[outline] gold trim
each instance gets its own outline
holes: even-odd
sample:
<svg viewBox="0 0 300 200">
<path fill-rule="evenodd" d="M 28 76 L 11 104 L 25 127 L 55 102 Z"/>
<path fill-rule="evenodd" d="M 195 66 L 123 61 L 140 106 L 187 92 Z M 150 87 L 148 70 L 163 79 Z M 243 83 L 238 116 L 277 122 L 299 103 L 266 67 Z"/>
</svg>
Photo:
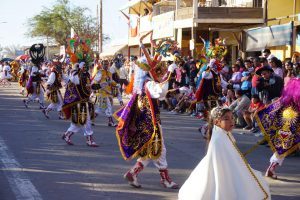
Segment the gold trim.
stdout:
<svg viewBox="0 0 300 200">
<path fill-rule="evenodd" d="M 260 119 L 257 114 L 254 116 L 260 129 L 264 136 L 264 137 L 267 141 L 271 149 L 275 154 L 277 158 L 283 158 L 287 156 L 296 150 L 300 147 L 300 143 L 297 144 L 288 150 L 284 153 L 280 155 L 278 154 L 276 149 L 272 142 L 271 143 L 270 135 L 266 133 L 265 129 L 264 128 Z M 269 105 L 265 107 L 263 108 L 265 108 L 269 106 Z M 279 101 L 279 99 L 276 101 L 275 102 Z"/>
</svg>

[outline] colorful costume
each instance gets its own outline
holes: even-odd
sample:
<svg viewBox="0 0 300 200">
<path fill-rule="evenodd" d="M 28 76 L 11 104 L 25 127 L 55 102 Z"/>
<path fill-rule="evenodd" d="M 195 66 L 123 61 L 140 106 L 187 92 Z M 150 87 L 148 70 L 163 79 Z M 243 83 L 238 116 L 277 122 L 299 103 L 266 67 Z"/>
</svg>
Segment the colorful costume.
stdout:
<svg viewBox="0 0 300 200">
<path fill-rule="evenodd" d="M 75 64 L 75 69 L 71 73 L 70 79 L 67 86 L 64 98 L 62 110 L 65 115 L 66 120 L 71 119 L 71 124 L 67 131 L 66 131 L 62 137 L 68 145 L 73 145 L 70 138 L 73 134 L 79 132 L 82 128 L 87 140 L 87 146 L 95 147 L 99 146 L 94 142 L 92 135 L 93 135 L 93 131 L 91 127 L 91 121 L 94 116 L 94 108 L 93 104 L 89 101 L 90 93 L 91 95 L 90 84 L 90 77 L 88 72 L 83 69 L 84 63 L 80 63 L 78 70 L 78 64 Z"/>
<path fill-rule="evenodd" d="M 44 89 L 42 83 L 42 79 L 45 75 L 41 69 L 40 71 L 40 66 L 44 60 L 45 52 L 45 48 L 43 44 L 35 44 L 30 47 L 29 51 L 31 59 L 31 60 L 34 65 L 31 69 L 30 74 L 30 76 L 26 86 L 27 92 L 29 96 L 27 100 L 23 100 L 23 102 L 26 108 L 28 107 L 28 103 L 34 101 L 37 97 L 39 100 L 40 105 L 40 109 L 45 109 L 44 102 Z"/>
<path fill-rule="evenodd" d="M 153 161 L 154 165 L 158 168 L 161 176 L 161 182 L 164 187 L 171 188 L 178 188 L 177 184 L 171 180 L 168 174 L 166 156 L 166 150 L 162 133 L 159 109 L 158 106 L 158 99 L 164 99 L 168 88 L 168 79 L 161 83 L 157 82 L 159 76 L 156 74 L 155 65 L 150 68 L 149 63 L 156 62 L 143 59 L 139 66 L 143 68 L 137 68 L 135 71 L 133 94 L 127 105 L 115 113 L 115 117 L 118 119 L 119 123 L 116 129 L 116 134 L 122 156 L 126 160 L 138 157 L 137 163 L 123 176 L 133 187 L 141 187 L 137 180 L 137 174 L 142 171 L 144 167 L 148 165 L 150 161 Z M 145 55 L 150 59 L 147 51 L 142 45 L 142 49 Z M 168 75 L 175 70 L 173 69 L 169 69 Z M 151 77 L 155 77 L 156 82 L 149 77 L 149 72 Z M 158 54 L 154 57 L 158 58 L 160 54 Z M 142 70 L 144 69 L 148 69 L 148 71 Z"/>
<path fill-rule="evenodd" d="M 62 88 L 61 80 L 61 76 L 56 69 L 56 68 L 54 65 L 53 67 L 50 74 L 48 78 L 47 85 L 47 93 L 46 91 L 49 101 L 50 99 L 51 103 L 47 108 L 43 110 L 43 112 L 48 119 L 49 117 L 49 112 L 56 109 L 59 113 L 59 118 L 62 119 L 63 119 L 61 109 L 62 111 L 63 99 L 60 90 L 60 88 Z"/>
<path fill-rule="evenodd" d="M 107 69 L 108 66 L 104 66 L 104 69 L 99 70 L 95 76 L 92 83 L 92 87 L 95 91 L 96 96 L 95 103 L 95 112 L 97 115 L 101 113 L 105 113 L 105 114 L 108 118 L 109 119 L 108 126 L 114 126 L 115 128 L 116 124 L 114 122 L 112 117 L 113 113 L 113 105 L 112 107 L 113 101 L 113 97 L 118 93 L 117 89 L 117 85 L 115 81 L 112 80 L 112 75 Z M 108 65 L 108 63 L 106 63 L 102 65 Z"/>
<path fill-rule="evenodd" d="M 28 79 L 28 67 L 24 64 L 23 64 L 20 69 L 18 73 L 19 79 L 18 84 L 19 82 L 20 87 L 22 88 L 20 92 L 20 94 L 24 95 L 25 90 Z"/>
<path fill-rule="evenodd" d="M 227 84 L 219 73 L 220 69 L 221 71 L 221 66 L 220 62 L 227 53 L 227 49 L 224 41 L 219 38 L 215 40 L 215 45 L 210 47 L 207 51 L 205 50 L 206 46 L 206 42 L 203 38 L 202 40 L 204 44 L 203 50 L 201 57 L 204 63 L 209 57 L 210 59 L 209 63 L 206 68 L 205 65 L 202 68 L 203 71 L 198 80 L 199 87 L 198 88 L 195 95 L 196 95 L 197 102 L 203 102 L 208 110 L 209 110 L 217 105 L 217 102 L 221 94 L 222 88 L 227 86 Z"/>
<path fill-rule="evenodd" d="M 45 108 L 44 103 L 44 92 L 45 90 L 42 84 L 42 78 L 44 75 L 42 71 L 36 66 L 31 67 L 30 76 L 26 86 L 27 92 L 29 96 L 28 99 L 23 101 L 25 105 L 26 109 L 28 107 L 28 103 L 32 102 L 36 99 L 38 98 L 40 105 L 40 109 L 44 109 Z"/>
<path fill-rule="evenodd" d="M 300 147 L 300 118 L 299 120 L 300 112 L 300 93 L 294 91 L 299 91 L 300 87 L 300 78 L 295 78 L 290 80 L 284 89 L 281 98 L 258 112 L 256 119 L 261 130 L 268 142 L 270 146 L 274 153 L 270 160 L 270 165 L 267 170 L 266 176 L 271 177 L 276 179 L 275 169 L 278 165 L 282 165 L 284 158 L 294 151 Z"/>
</svg>

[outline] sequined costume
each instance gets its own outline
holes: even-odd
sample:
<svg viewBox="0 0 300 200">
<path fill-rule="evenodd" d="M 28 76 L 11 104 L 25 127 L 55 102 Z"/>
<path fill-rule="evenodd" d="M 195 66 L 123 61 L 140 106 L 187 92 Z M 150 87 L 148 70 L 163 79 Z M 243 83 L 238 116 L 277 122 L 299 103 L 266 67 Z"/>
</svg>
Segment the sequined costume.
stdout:
<svg viewBox="0 0 300 200">
<path fill-rule="evenodd" d="M 300 96 L 299 92 L 294 91 L 299 91 L 300 87 L 300 78 L 295 78 L 291 79 L 285 87 L 281 96 L 281 98 L 267 106 L 258 112 L 256 119 L 261 130 L 268 142 L 270 146 L 274 153 L 270 160 L 270 164 L 265 175 L 276 179 L 275 169 L 278 165 L 282 165 L 284 158 L 294 151 L 299 149 L 300 145 Z"/>
<path fill-rule="evenodd" d="M 166 152 L 161 125 L 159 108 L 158 107 L 158 99 L 164 99 L 168 89 L 168 79 L 162 82 L 158 82 L 158 74 L 155 73 L 162 70 L 157 70 L 156 66 L 160 59 L 160 53 L 157 53 L 152 60 L 144 46 L 140 45 L 145 55 L 145 57 L 139 62 L 139 66 L 134 73 L 134 81 L 132 97 L 126 106 L 122 108 L 115 113 L 115 117 L 119 122 L 116 131 L 116 135 L 121 153 L 124 159 L 127 160 L 135 158 L 139 158 L 136 163 L 124 176 L 131 186 L 138 188 L 142 186 L 137 182 L 137 175 L 152 161 L 159 170 L 161 177 L 161 184 L 165 187 L 175 189 L 179 187 L 169 176 L 167 167 Z M 174 71 L 176 69 L 169 68 L 166 77 Z"/>
<path fill-rule="evenodd" d="M 71 119 L 71 125 L 65 133 L 62 138 L 68 143 L 66 144 L 73 145 L 70 139 L 73 134 L 79 132 L 82 128 L 87 140 L 87 145 L 93 147 L 99 146 L 93 141 L 93 131 L 91 127 L 91 121 L 94 116 L 94 108 L 93 104 L 89 101 L 90 93 L 91 95 L 90 84 L 90 76 L 88 72 L 83 68 L 85 63 L 80 63 L 79 68 L 72 71 L 69 82 L 68 82 L 64 98 L 62 110 L 64 114 L 66 119 Z"/>
<path fill-rule="evenodd" d="M 56 109 L 59 114 L 59 118 L 62 119 L 62 111 L 61 113 L 63 103 L 63 99 L 60 90 L 62 87 L 61 80 L 61 76 L 56 69 L 56 68 L 57 67 L 53 66 L 50 74 L 47 81 L 47 89 L 46 93 L 48 98 L 51 102 L 51 103 L 43 112 L 48 119 L 49 117 L 49 112 Z"/>
</svg>

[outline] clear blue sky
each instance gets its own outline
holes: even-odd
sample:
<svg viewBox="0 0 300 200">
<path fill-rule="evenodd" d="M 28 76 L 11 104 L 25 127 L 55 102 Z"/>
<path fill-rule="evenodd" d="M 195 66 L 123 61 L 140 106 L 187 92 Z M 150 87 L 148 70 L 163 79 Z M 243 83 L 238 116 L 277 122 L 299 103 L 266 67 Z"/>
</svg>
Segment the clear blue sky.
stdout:
<svg viewBox="0 0 300 200">
<path fill-rule="evenodd" d="M 15 44 L 16 45 L 30 45 L 37 42 L 42 42 L 35 39 L 31 39 L 25 36 L 26 31 L 27 33 L 27 28 L 26 24 L 28 19 L 37 14 L 45 7 L 50 8 L 54 3 L 55 5 L 56 0 L 1 0 L 0 3 L 0 44 L 2 47 Z M 118 10 L 129 1 L 127 0 L 103 0 L 104 14 L 103 24 L 104 26 L 104 33 L 110 36 L 114 43 L 121 43 L 127 41 L 127 24 L 126 20 Z M 70 0 L 71 4 L 79 6 L 86 7 L 90 9 L 90 14 L 96 17 L 97 4 L 99 4 L 100 0 Z M 6 23 L 1 23 L 2 22 L 8 22 Z"/>
</svg>

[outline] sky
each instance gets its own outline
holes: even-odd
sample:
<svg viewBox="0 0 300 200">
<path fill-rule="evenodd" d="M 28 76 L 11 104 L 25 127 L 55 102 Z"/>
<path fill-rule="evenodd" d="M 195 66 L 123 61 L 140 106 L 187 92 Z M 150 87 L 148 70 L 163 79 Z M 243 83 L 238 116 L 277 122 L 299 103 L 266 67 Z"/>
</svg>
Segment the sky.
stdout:
<svg viewBox="0 0 300 200">
<path fill-rule="evenodd" d="M 34 38 L 28 38 L 25 33 L 28 31 L 27 24 L 28 19 L 40 13 L 45 7 L 50 8 L 55 4 L 56 0 L 0 0 L 0 46 L 4 47 L 12 45 L 29 46 L 35 43 L 40 42 L 44 42 Z M 111 39 L 111 43 L 114 44 L 127 43 L 127 33 L 128 27 L 127 22 L 125 18 L 118 10 L 125 5 L 129 0 L 103 0 L 103 32 L 108 35 Z M 100 0 L 70 0 L 71 4 L 77 6 L 86 7 L 90 9 L 90 14 L 96 18 L 97 12 L 97 5 L 99 5 Z"/>
</svg>

